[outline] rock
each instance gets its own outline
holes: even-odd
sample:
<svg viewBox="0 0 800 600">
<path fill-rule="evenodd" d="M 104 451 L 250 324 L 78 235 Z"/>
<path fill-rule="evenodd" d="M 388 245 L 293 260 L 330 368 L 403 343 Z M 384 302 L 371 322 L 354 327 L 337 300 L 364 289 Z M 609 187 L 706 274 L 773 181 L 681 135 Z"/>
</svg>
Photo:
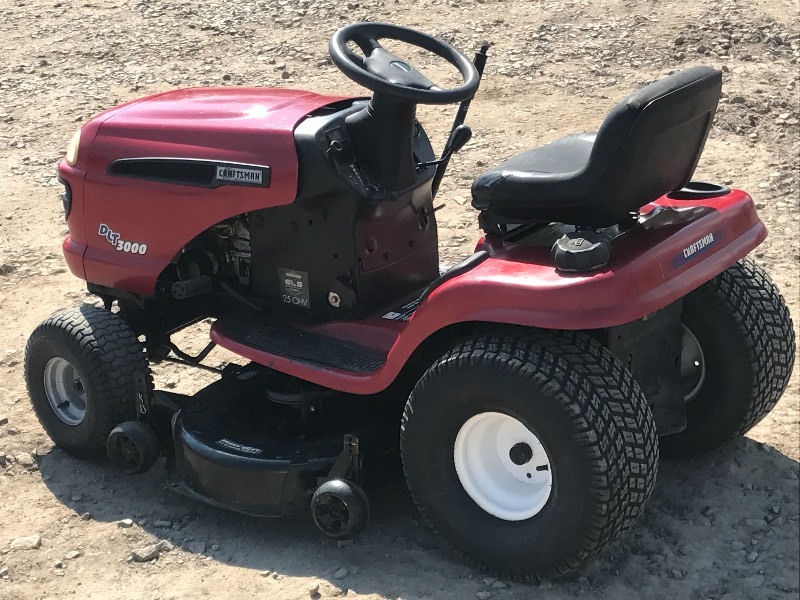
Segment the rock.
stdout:
<svg viewBox="0 0 800 600">
<path fill-rule="evenodd" d="M 80 516 L 80 519 L 83 521 L 89 521 L 91 518 L 91 514 L 88 512 L 84 513 L 83 512 Z"/>
<path fill-rule="evenodd" d="M 117 527 L 122 528 L 129 528 L 133 526 L 133 520 L 128 518 L 127 519 L 123 519 L 117 522 Z"/>
<path fill-rule="evenodd" d="M 509 585 L 504 582 L 500 581 L 496 581 L 490 586 L 494 589 L 506 589 Z"/>
<path fill-rule="evenodd" d="M 33 457 L 30 453 L 22 452 L 15 455 L 15 461 L 22 466 L 28 468 L 33 467 L 35 464 Z"/>
<path fill-rule="evenodd" d="M 156 559 L 159 555 L 161 551 L 158 544 L 152 544 L 132 551 L 131 557 L 134 562 L 147 562 Z"/>
<path fill-rule="evenodd" d="M 487 586 L 490 586 L 498 580 L 496 578 L 488 577 L 487 577 L 483 579 L 483 584 Z"/>
<path fill-rule="evenodd" d="M 161 541 L 161 542 L 143 547 L 132 551 L 130 557 L 135 562 L 147 562 L 156 559 L 161 553 L 169 551 L 173 549 L 172 544 L 166 541 Z"/>
<path fill-rule="evenodd" d="M 740 551 L 744 549 L 745 545 L 745 544 L 739 541 L 733 541 L 731 544 L 731 549 L 734 551 Z"/>
<path fill-rule="evenodd" d="M 204 542 L 200 541 L 195 541 L 187 544 L 187 550 L 194 554 L 201 554 L 205 552 L 206 546 Z"/>
<path fill-rule="evenodd" d="M 758 589 L 762 589 L 766 578 L 762 575 L 756 574 L 757 575 L 748 576 L 741 581 L 750 588 Z"/>
<path fill-rule="evenodd" d="M 355 541 L 354 539 L 350 538 L 350 539 L 337 540 L 337 547 L 341 548 L 349 546 L 354 545 Z"/>
<path fill-rule="evenodd" d="M 486 591 L 478 591 L 480 592 L 476 592 L 475 596 L 480 600 L 488 600 L 492 598 L 493 596 L 492 592 Z"/>
<path fill-rule="evenodd" d="M 350 574 L 355 575 L 357 575 L 360 571 L 360 567 L 356 566 L 351 568 L 350 569 Z"/>
<path fill-rule="evenodd" d="M 78 558 L 82 556 L 82 552 L 78 550 L 74 550 L 69 552 L 64 557 L 68 560 L 73 560 Z"/>
<path fill-rule="evenodd" d="M 5 425 L 9 422 L 7 417 L 4 416 L 0 416 L 0 426 Z"/>
<path fill-rule="evenodd" d="M 745 524 L 753 531 L 761 531 L 767 528 L 767 522 L 763 519 L 746 519 Z"/>
<path fill-rule="evenodd" d="M 730 98 L 729 101 L 730 104 L 744 104 L 746 99 L 742 96 L 738 95 Z"/>
<path fill-rule="evenodd" d="M 266 570 L 264 571 L 263 571 L 259 574 L 263 577 L 269 577 L 272 573 L 272 571 L 270 570 Z"/>
<path fill-rule="evenodd" d="M 0 453 L 0 466 L 5 466 L 7 462 L 7 457 L 4 453 Z"/>
<path fill-rule="evenodd" d="M 12 540 L 10 547 L 11 550 L 27 550 L 38 549 L 41 545 L 41 536 L 37 533 L 32 535 L 23 537 Z"/>
<path fill-rule="evenodd" d="M 759 555 L 759 553 L 755 551 L 751 551 L 753 552 L 748 553 L 746 557 L 747 562 L 750 563 L 754 563 L 757 559 Z"/>
<path fill-rule="evenodd" d="M 336 570 L 333 575 L 333 578 L 337 580 L 341 580 L 342 579 L 348 575 L 348 569 L 343 567 Z"/>
<path fill-rule="evenodd" d="M 74 495 L 71 497 L 71 501 L 74 502 L 79 502 L 84 499 L 83 498 L 81 495 Z"/>
<path fill-rule="evenodd" d="M 542 580 L 539 586 L 539 589 L 545 591 L 550 590 L 553 586 L 552 582 L 549 582 L 551 581 L 544 579 L 546 580 Z"/>
<path fill-rule="evenodd" d="M 0 578 L 4 578 L 8 577 L 9 571 L 8 567 L 4 565 L 0 565 Z"/>
<path fill-rule="evenodd" d="M 316 584 L 316 585 L 310 588 L 309 591 L 309 596 L 314 600 L 318 600 L 321 596 L 319 590 L 319 584 Z"/>
<path fill-rule="evenodd" d="M 155 527 L 164 528 L 170 528 L 172 525 L 171 521 L 165 520 L 157 520 L 153 523 Z"/>
<path fill-rule="evenodd" d="M 63 563 L 61 560 L 57 560 L 55 561 L 54 562 L 54 568 L 59 569 L 63 568 Z"/>
</svg>

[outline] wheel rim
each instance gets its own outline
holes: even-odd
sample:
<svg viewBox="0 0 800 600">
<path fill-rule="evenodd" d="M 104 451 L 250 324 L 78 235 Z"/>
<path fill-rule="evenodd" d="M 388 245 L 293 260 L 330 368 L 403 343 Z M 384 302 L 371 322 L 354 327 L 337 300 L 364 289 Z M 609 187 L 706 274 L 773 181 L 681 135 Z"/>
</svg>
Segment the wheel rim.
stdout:
<svg viewBox="0 0 800 600">
<path fill-rule="evenodd" d="M 109 451 L 111 461 L 124 471 L 130 473 L 136 472 L 141 466 L 143 462 L 142 454 L 134 441 L 126 435 L 118 435 L 113 438 L 111 446 L 113 453 L 113 457 Z"/>
<path fill-rule="evenodd" d="M 82 422 L 86 413 L 86 391 L 82 380 L 78 372 L 70 362 L 61 357 L 54 357 L 49 360 L 45 366 L 44 373 L 44 387 L 50 406 L 57 417 L 67 425 L 76 426 Z"/>
<path fill-rule="evenodd" d="M 704 383 L 706 375 L 706 369 L 704 355 L 701 347 L 695 335 L 684 325 L 683 330 L 680 377 L 685 402 L 691 402 L 698 394 Z"/>
<path fill-rule="evenodd" d="M 337 535 L 343 533 L 349 525 L 350 517 L 347 505 L 340 499 L 328 494 L 320 497 L 314 508 L 314 516 L 318 525 L 322 531 L 329 535 Z"/>
<path fill-rule="evenodd" d="M 537 515 L 545 506 L 551 494 L 553 479 L 551 463 L 543 446 L 536 435 L 517 419 L 503 413 L 485 412 L 474 416 L 464 423 L 457 435 L 454 447 L 454 460 L 456 472 L 464 489 L 473 501 L 484 510 L 495 517 L 508 521 L 521 521 Z"/>
</svg>

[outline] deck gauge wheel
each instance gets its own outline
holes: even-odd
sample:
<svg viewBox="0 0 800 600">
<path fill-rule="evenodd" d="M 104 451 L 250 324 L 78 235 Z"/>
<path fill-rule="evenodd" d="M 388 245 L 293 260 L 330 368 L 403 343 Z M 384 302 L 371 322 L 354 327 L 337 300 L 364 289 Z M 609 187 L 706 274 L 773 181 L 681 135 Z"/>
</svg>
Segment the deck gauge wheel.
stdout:
<svg viewBox="0 0 800 600">
<path fill-rule="evenodd" d="M 109 435 L 106 446 L 108 457 L 112 464 L 127 474 L 137 474 L 144 473 L 152 467 L 160 456 L 160 449 L 158 437 L 151 426 L 141 421 L 128 421 L 122 423 L 113 429 Z"/>
<path fill-rule="evenodd" d="M 353 483 L 342 479 L 335 479 L 324 482 L 315 492 L 311 501 L 311 511 L 314 522 L 323 534 L 334 539 L 349 539 L 354 537 L 364 529 L 369 516 L 369 504 L 366 495 L 360 487 Z"/>
</svg>

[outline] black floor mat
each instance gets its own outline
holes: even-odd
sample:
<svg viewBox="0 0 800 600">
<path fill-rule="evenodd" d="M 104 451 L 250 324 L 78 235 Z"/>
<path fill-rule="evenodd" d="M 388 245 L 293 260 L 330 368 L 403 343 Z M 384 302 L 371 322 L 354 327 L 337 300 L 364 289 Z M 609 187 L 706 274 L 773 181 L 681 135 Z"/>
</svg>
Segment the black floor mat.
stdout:
<svg viewBox="0 0 800 600">
<path fill-rule="evenodd" d="M 216 324 L 217 331 L 236 342 L 274 354 L 312 364 L 358 373 L 369 373 L 377 371 L 384 364 L 386 357 L 383 352 L 320 334 L 303 331 L 275 318 L 255 313 L 236 313 L 220 318 Z"/>
</svg>

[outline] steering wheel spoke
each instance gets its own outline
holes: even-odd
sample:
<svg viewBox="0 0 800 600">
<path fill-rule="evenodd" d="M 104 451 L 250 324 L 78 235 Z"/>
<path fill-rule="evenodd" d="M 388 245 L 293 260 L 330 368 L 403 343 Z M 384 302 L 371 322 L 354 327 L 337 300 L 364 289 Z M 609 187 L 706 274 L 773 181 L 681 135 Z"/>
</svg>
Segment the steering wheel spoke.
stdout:
<svg viewBox="0 0 800 600">
<path fill-rule="evenodd" d="M 366 57 L 370 56 L 374 50 L 383 48 L 377 39 L 364 35 L 357 35 L 359 34 L 353 36 L 352 41 L 359 47 Z"/>
</svg>

